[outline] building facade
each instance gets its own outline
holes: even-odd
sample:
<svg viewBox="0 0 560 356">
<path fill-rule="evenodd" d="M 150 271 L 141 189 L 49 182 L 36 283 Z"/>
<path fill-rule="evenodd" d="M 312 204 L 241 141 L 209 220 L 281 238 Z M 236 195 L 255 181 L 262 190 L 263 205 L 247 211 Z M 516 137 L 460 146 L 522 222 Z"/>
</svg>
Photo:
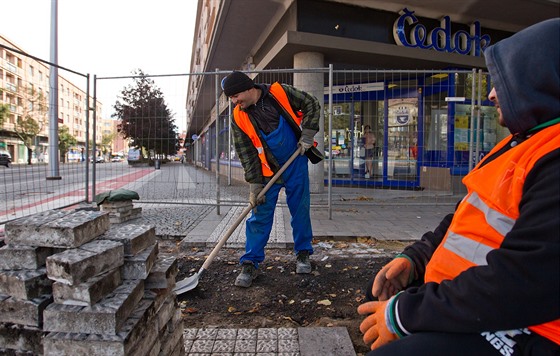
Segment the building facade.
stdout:
<svg viewBox="0 0 560 356">
<path fill-rule="evenodd" d="M 8 112 L 3 123 L 0 127 L 0 149 L 5 149 L 11 154 L 13 163 L 28 163 L 28 150 L 26 145 L 16 133 L 18 119 L 32 118 L 38 125 L 38 132 L 32 143 L 32 162 L 48 162 L 49 106 L 49 95 L 50 87 L 49 80 L 50 68 L 44 63 L 26 55 L 22 54 L 23 50 L 6 38 L 0 35 L 0 71 L 0 105 L 7 106 Z M 78 162 L 85 158 L 85 150 L 87 138 L 86 131 L 86 91 L 82 89 L 87 86 L 86 78 L 79 78 L 80 83 L 68 80 L 59 68 L 57 117 L 59 128 L 63 125 L 67 127 L 70 135 L 76 138 L 77 144 L 69 150 L 65 158 L 65 162 Z M 108 127 L 112 131 L 113 120 L 103 120 L 103 104 L 97 100 L 96 107 L 96 131 L 95 143 L 100 147 L 103 135 L 107 133 Z M 89 112 L 89 132 L 90 138 L 94 131 L 92 111 Z"/>
<path fill-rule="evenodd" d="M 312 192 L 320 192 L 330 168 L 334 184 L 422 189 L 461 190 L 460 180 L 485 153 L 508 133 L 496 123 L 496 112 L 487 98 L 492 80 L 486 75 L 483 52 L 486 47 L 532 24 L 558 15 L 558 1 L 515 1 L 505 4 L 492 0 L 483 2 L 470 0 L 460 6 L 446 1 L 419 1 L 395 2 L 348 0 L 333 1 L 325 0 L 199 0 L 190 72 L 207 74 L 190 77 L 187 99 L 187 147 L 192 160 L 209 169 L 237 161 L 227 137 L 229 106 L 216 84 L 231 70 L 244 70 L 259 83 L 279 81 L 304 89 L 319 98 L 324 108 L 321 130 L 315 138 L 327 156 L 332 156 L 333 165 L 310 166 Z M 363 138 L 365 126 L 370 126 L 376 137 L 376 146 L 371 157 L 367 157 Z M 374 172 L 365 172 L 371 160 Z"/>
</svg>

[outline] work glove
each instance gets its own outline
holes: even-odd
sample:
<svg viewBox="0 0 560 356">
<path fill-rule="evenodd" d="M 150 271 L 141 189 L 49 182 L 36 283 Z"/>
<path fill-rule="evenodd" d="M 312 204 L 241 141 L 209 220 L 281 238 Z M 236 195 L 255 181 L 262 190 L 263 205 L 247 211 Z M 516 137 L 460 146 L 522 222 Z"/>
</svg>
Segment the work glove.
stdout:
<svg viewBox="0 0 560 356">
<path fill-rule="evenodd" d="M 405 288 L 415 279 L 415 269 L 412 260 L 407 256 L 403 254 L 399 254 L 379 271 L 376 276 L 372 288 L 372 295 L 382 301 L 389 299 L 389 298 Z"/>
<path fill-rule="evenodd" d="M 252 207 L 255 208 L 256 206 L 261 204 L 265 202 L 265 196 L 263 193 L 263 195 L 259 200 L 258 197 L 259 193 L 263 190 L 264 186 L 263 184 L 257 184 L 251 183 L 250 186 L 250 190 L 249 201 Z"/>
<path fill-rule="evenodd" d="M 314 136 L 316 132 L 316 131 L 310 129 L 306 129 L 304 128 L 301 135 L 298 145 L 300 148 L 300 155 L 304 155 L 306 151 L 314 145 Z"/>
<path fill-rule="evenodd" d="M 362 304 L 358 307 L 358 313 L 361 315 L 368 315 L 362 322 L 360 325 L 360 330 L 364 336 L 363 335 L 363 340 L 366 345 L 371 344 L 371 350 L 372 350 L 398 339 L 398 335 L 390 328 L 387 326 L 391 326 L 391 322 L 386 317 L 386 309 L 390 301 L 376 301 L 372 302 L 369 302 Z"/>
</svg>

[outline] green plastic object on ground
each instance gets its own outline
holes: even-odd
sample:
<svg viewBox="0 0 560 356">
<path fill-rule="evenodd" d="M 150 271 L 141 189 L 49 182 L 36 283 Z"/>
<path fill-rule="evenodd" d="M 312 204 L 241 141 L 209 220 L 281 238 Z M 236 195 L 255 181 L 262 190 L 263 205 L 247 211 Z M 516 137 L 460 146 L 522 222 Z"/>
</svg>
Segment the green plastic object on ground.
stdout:
<svg viewBox="0 0 560 356">
<path fill-rule="evenodd" d="M 95 195 L 95 202 L 100 205 L 107 201 L 110 202 L 122 201 L 131 200 L 139 200 L 139 196 L 137 192 L 125 189 L 115 189 L 117 190 L 112 190 L 102 193 Z"/>
</svg>

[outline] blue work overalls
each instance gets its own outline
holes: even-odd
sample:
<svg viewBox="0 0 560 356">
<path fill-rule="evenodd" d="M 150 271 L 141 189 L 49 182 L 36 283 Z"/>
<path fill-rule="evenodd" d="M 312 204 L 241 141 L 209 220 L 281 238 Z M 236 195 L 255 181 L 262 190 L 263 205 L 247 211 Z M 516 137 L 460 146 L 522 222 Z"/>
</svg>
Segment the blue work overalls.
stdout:
<svg viewBox="0 0 560 356">
<path fill-rule="evenodd" d="M 265 202 L 252 211 L 251 217 L 246 220 L 246 252 L 240 259 L 240 263 L 246 260 L 252 261 L 258 269 L 258 263 L 263 262 L 265 255 L 264 249 L 269 239 L 272 228 L 274 213 L 280 189 L 284 186 L 286 193 L 287 204 L 290 210 L 295 252 L 306 250 L 311 254 L 313 253 L 312 242 L 312 231 L 310 215 L 310 198 L 308 168 L 308 158 L 304 155 L 299 155 L 282 174 L 283 183 L 277 183 L 272 185 L 265 195 Z M 262 136 L 279 164 L 283 165 L 291 156 L 298 147 L 298 142 L 292 129 L 281 115 L 278 128 L 267 135 L 261 132 Z"/>
</svg>

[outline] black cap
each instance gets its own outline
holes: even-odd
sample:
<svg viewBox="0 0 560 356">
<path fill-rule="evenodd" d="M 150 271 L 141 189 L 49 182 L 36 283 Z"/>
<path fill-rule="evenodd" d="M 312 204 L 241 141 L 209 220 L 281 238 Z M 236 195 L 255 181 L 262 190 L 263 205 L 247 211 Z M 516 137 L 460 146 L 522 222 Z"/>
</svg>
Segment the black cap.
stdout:
<svg viewBox="0 0 560 356">
<path fill-rule="evenodd" d="M 254 83 L 252 79 L 242 72 L 234 71 L 223 79 L 221 84 L 224 91 L 225 95 L 229 97 L 236 94 L 250 89 L 254 87 Z"/>
</svg>

